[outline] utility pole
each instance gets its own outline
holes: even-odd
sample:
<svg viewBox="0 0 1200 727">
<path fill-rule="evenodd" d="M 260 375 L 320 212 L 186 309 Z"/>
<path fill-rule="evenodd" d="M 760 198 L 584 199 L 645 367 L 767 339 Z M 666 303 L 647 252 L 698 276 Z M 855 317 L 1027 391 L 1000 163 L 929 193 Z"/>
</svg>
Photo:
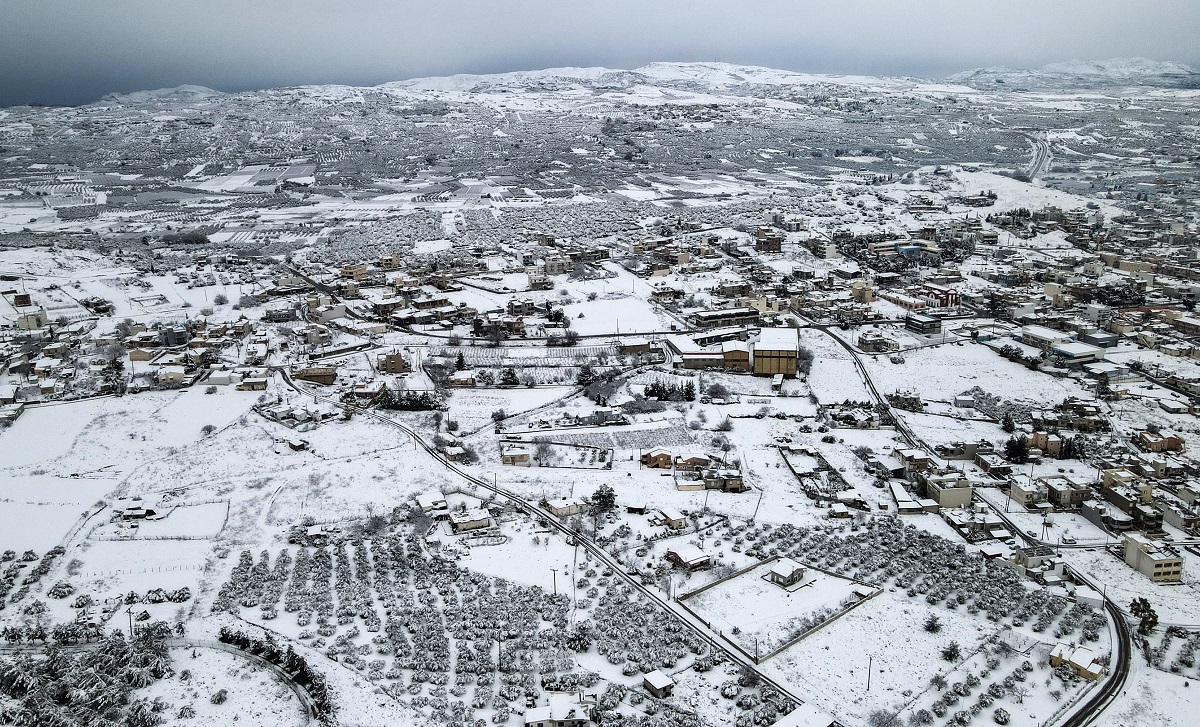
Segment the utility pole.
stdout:
<svg viewBox="0 0 1200 727">
<path fill-rule="evenodd" d="M 869 655 L 866 690 L 869 691 L 872 672 L 873 655 Z"/>
<path fill-rule="evenodd" d="M 760 494 L 753 514 L 751 519 L 753 520 L 756 518 L 763 496 L 764 492 L 760 487 Z"/>
<path fill-rule="evenodd" d="M 577 560 L 579 544 L 579 535 L 575 535 L 575 541 L 574 552 L 572 564 L 572 617 L 577 607 L 577 585 L 578 581 L 576 573 L 577 567 Z"/>
<path fill-rule="evenodd" d="M 129 620 L 129 628 L 130 638 L 133 639 L 133 622 L 132 607 L 131 605 L 127 607 L 127 612 Z"/>
<path fill-rule="evenodd" d="M 557 595 L 557 587 L 556 583 L 557 575 L 557 568 L 551 568 L 552 572 L 553 584 L 553 589 L 554 595 Z"/>
</svg>

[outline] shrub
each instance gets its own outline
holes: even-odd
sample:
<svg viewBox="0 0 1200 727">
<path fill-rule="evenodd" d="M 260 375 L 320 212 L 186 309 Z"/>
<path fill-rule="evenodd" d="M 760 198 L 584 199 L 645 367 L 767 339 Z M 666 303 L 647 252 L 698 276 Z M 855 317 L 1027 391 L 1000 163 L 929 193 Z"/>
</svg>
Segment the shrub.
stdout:
<svg viewBox="0 0 1200 727">
<path fill-rule="evenodd" d="M 941 655 L 944 660 L 952 662 L 957 661 L 961 655 L 961 648 L 957 641 L 953 641 L 941 650 Z"/>
</svg>

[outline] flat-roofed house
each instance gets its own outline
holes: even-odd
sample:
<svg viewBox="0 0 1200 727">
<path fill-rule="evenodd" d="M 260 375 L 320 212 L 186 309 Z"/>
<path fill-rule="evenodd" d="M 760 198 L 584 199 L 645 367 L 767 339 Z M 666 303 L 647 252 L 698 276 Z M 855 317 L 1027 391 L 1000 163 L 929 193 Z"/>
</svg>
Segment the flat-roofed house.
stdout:
<svg viewBox="0 0 1200 727">
<path fill-rule="evenodd" d="M 448 505 L 444 495 L 440 492 L 436 491 L 427 491 L 429 492 L 419 493 L 415 498 L 416 502 L 423 512 L 435 518 L 443 518 L 449 515 Z"/>
<path fill-rule="evenodd" d="M 475 508 L 462 511 L 450 512 L 449 519 L 452 530 L 456 533 L 460 533 L 489 527 L 491 522 L 490 515 L 486 509 L 482 508 Z"/>
</svg>

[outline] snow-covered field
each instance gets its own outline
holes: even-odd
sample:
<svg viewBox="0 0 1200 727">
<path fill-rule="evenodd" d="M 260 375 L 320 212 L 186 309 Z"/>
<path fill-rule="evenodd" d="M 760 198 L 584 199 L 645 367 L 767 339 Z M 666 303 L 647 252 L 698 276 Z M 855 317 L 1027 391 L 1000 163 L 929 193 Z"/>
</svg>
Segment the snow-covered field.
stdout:
<svg viewBox="0 0 1200 727">
<path fill-rule="evenodd" d="M 771 582 L 768 576 L 774 563 L 766 563 L 697 594 L 688 600 L 688 605 L 716 630 L 739 644 L 743 650 L 765 656 L 800 636 L 818 620 L 833 617 L 847 605 L 847 601 L 855 602 L 854 591 L 860 586 L 849 580 L 810 569 L 795 585 L 784 587 Z"/>
<path fill-rule="evenodd" d="M 138 697 L 150 699 L 161 698 L 173 707 L 164 713 L 162 725 L 205 725 L 214 727 L 245 722 L 264 727 L 295 727 L 309 723 L 304 707 L 288 685 L 266 667 L 254 663 L 243 657 L 214 648 L 180 648 L 170 650 L 175 674 L 137 692 Z M 219 691 L 225 691 L 225 702 L 213 705 L 212 698 Z M 189 706 L 195 714 L 186 717 L 179 712 Z"/>
</svg>

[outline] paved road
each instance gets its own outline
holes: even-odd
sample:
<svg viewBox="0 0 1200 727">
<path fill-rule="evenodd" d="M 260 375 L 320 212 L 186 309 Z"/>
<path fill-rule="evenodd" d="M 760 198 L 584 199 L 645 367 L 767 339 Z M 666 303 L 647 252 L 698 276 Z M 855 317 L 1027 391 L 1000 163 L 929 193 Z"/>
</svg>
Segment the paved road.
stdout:
<svg viewBox="0 0 1200 727">
<path fill-rule="evenodd" d="M 1027 171 L 1028 177 L 1031 182 L 1046 171 L 1049 167 L 1052 156 L 1049 143 L 1045 138 L 1031 134 L 1025 133 L 1024 136 L 1034 145 L 1033 156 Z"/>
<path fill-rule="evenodd" d="M 1061 723 L 1062 727 L 1085 727 L 1093 722 L 1122 692 L 1129 674 L 1133 649 L 1133 640 L 1125 614 L 1113 601 L 1105 599 L 1104 605 L 1116 632 L 1116 661 L 1111 666 L 1109 675 L 1098 691 L 1089 699 L 1077 708 L 1066 720 Z M 1073 569 L 1067 568 L 1071 573 L 1094 589 L 1096 585 L 1089 582 L 1079 573 Z"/>
</svg>

